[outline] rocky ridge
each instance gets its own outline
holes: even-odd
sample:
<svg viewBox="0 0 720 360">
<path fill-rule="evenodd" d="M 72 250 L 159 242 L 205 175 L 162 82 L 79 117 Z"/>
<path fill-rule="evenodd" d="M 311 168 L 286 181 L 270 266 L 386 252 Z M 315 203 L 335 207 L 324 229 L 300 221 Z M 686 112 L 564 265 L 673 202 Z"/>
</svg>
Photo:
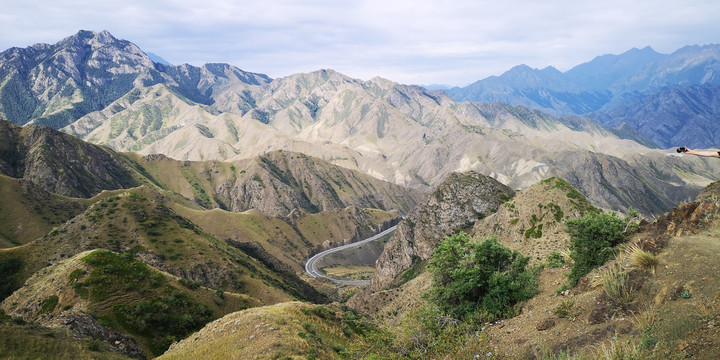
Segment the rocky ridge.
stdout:
<svg viewBox="0 0 720 360">
<path fill-rule="evenodd" d="M 250 87 L 268 82 L 268 76 L 244 72 L 227 64 L 208 64 L 200 68 L 188 65 L 173 66 L 154 63 L 144 52 L 131 42 L 114 38 L 108 31 L 96 32 L 83 30 L 53 45 L 39 44 L 26 48 L 12 48 L 0 54 L 0 110 L 8 120 L 21 125 L 28 124 L 49 125 L 55 128 L 66 126 L 86 114 L 101 110 L 134 88 L 151 86 L 157 84 L 166 84 L 192 101 L 209 104 L 215 101 L 213 97 L 242 99 L 243 91 Z"/>
<path fill-rule="evenodd" d="M 298 153 L 286 151 L 273 151 L 254 158 L 230 162 L 208 161 L 203 162 L 177 161 L 161 155 L 152 155 L 134 159 L 154 179 L 167 188 L 192 200 L 205 208 L 219 208 L 234 212 L 240 212 L 255 209 L 270 215 L 291 219 L 295 210 L 311 213 L 342 209 L 349 206 L 387 210 L 397 210 L 403 213 L 410 211 L 425 195 L 422 191 L 404 188 L 394 184 L 376 179 L 356 171 L 330 164 L 320 159 Z"/>
<path fill-rule="evenodd" d="M 28 180 L 48 192 L 73 197 L 91 197 L 104 190 L 109 190 L 132 187 L 140 184 L 139 180 L 134 177 L 132 169 L 126 164 L 122 156 L 107 148 L 86 143 L 74 137 L 43 126 L 20 127 L 0 119 L 0 172 L 12 177 Z"/>
<path fill-rule="evenodd" d="M 458 230 L 469 229 L 479 220 L 489 215 L 515 194 L 513 190 L 489 177 L 471 171 L 464 173 L 453 173 L 421 204 L 399 224 L 396 231 L 376 263 L 376 269 L 372 279 L 371 289 L 378 290 L 385 288 L 397 281 L 402 274 L 413 266 L 431 257 L 436 246 L 444 237 Z"/>
<path fill-rule="evenodd" d="M 488 237 L 494 237 L 502 244 L 527 256 L 531 256 L 531 264 L 544 263 L 552 252 L 568 253 L 570 237 L 565 228 L 565 221 L 575 218 L 596 210 L 587 199 L 567 182 L 559 178 L 550 178 L 517 193 L 515 197 L 499 207 L 496 213 L 475 223 L 470 232 L 474 239 L 481 240 Z"/>
</svg>

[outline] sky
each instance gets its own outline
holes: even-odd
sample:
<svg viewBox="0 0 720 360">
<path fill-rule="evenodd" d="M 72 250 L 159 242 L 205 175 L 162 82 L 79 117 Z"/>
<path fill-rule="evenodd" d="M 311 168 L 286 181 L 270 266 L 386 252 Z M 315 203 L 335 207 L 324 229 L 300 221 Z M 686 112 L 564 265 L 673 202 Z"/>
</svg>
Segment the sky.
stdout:
<svg viewBox="0 0 720 360">
<path fill-rule="evenodd" d="M 551 65 L 562 72 L 603 54 L 619 54 L 634 48 L 649 46 L 661 53 L 670 53 L 686 45 L 720 44 L 720 0 L 547 0 L 543 1 L 517 0 L 427 0 L 304 0 L 151 0 L 52 0 L 0 0 L 0 51 L 13 47 L 25 47 L 38 43 L 53 44 L 82 30 L 108 31 L 118 38 L 128 40 L 174 64 L 187 63 L 198 66 L 211 62 L 229 63 L 247 71 L 265 74 L 274 78 L 323 69 L 333 69 L 351 77 L 366 80 L 378 76 L 405 84 L 462 86 L 493 75 L 499 75 L 516 65 L 522 64 L 541 69 Z"/>
</svg>

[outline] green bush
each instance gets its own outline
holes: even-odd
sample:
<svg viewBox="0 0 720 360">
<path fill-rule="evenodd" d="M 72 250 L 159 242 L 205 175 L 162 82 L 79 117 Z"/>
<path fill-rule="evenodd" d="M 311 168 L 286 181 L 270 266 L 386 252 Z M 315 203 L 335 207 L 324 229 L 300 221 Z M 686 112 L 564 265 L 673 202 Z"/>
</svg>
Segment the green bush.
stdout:
<svg viewBox="0 0 720 360">
<path fill-rule="evenodd" d="M 51 296 L 47 298 L 43 301 L 41 305 L 40 314 L 51 313 L 53 312 L 58 303 L 59 299 L 60 298 L 56 295 L 51 295 Z"/>
<path fill-rule="evenodd" d="M 19 271 L 22 266 L 22 260 L 15 258 L 8 258 L 0 261 L 0 301 L 11 295 L 12 293 L 20 287 L 15 280 L 15 274 L 19 272 Z"/>
<path fill-rule="evenodd" d="M 495 238 L 489 238 L 481 242 L 471 241 L 471 237 L 461 232 L 447 238 L 438 246 L 429 262 L 429 269 L 434 277 L 434 283 L 427 295 L 429 300 L 438 306 L 442 312 L 459 318 L 476 316 L 478 312 L 493 317 L 498 317 L 510 315 L 515 304 L 533 297 L 538 291 L 534 273 L 526 269 L 530 258 L 499 244 Z"/>
<path fill-rule="evenodd" d="M 117 305 L 112 309 L 120 323 L 131 332 L 145 337 L 152 340 L 150 346 L 154 355 L 160 355 L 168 348 L 171 343 L 186 336 L 199 329 L 212 319 L 212 309 L 202 304 L 193 302 L 187 294 L 179 292 L 174 292 L 168 296 L 147 301 L 140 301 L 132 305 Z"/>
<path fill-rule="evenodd" d="M 571 237 L 570 246 L 570 253 L 574 263 L 568 276 L 571 285 L 575 285 L 578 280 L 595 268 L 601 266 L 615 255 L 614 247 L 627 239 L 624 231 L 627 221 L 618 217 L 613 211 L 609 213 L 590 213 L 578 218 L 568 220 L 566 224 Z"/>
<path fill-rule="evenodd" d="M 100 348 L 102 344 L 102 340 L 100 339 L 93 339 L 88 342 L 88 349 L 92 351 L 100 351 Z"/>
<path fill-rule="evenodd" d="M 96 250 L 83 258 L 84 262 L 92 267 L 84 282 L 75 284 L 76 291 L 81 291 L 80 289 L 84 288 L 93 301 L 103 301 L 111 294 L 117 291 L 125 291 L 126 288 L 139 289 L 146 287 L 150 271 L 147 265 L 129 255 L 119 254 L 106 250 Z M 70 275 L 72 280 L 73 274 Z"/>
<path fill-rule="evenodd" d="M 564 261 L 563 256 L 562 254 L 556 251 L 555 251 L 550 254 L 549 254 L 547 258 L 546 265 L 551 268 L 556 268 L 561 267 L 564 265 Z"/>
</svg>

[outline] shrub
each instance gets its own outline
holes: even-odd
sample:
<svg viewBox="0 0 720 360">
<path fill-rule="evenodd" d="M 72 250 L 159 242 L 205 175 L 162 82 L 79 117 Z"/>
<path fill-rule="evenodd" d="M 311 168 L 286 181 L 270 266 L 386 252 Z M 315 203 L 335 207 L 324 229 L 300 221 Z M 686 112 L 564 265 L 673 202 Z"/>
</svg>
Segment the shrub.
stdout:
<svg viewBox="0 0 720 360">
<path fill-rule="evenodd" d="M 102 340 L 100 339 L 93 339 L 88 342 L 88 349 L 92 351 L 100 351 L 101 343 L 102 345 Z"/>
<path fill-rule="evenodd" d="M 495 238 L 489 238 L 481 242 L 472 241 L 465 233 L 460 232 L 445 239 L 436 249 L 429 263 L 429 269 L 434 277 L 434 283 L 427 295 L 430 301 L 437 305 L 441 311 L 459 318 L 467 316 L 472 317 L 479 311 L 491 316 L 508 316 L 511 312 L 512 306 L 521 301 L 528 300 L 538 292 L 534 273 L 526 269 L 530 258 L 499 244 Z"/>
<path fill-rule="evenodd" d="M 140 301 L 132 305 L 117 305 L 112 308 L 121 325 L 133 333 L 138 334 L 152 340 L 150 344 L 151 350 L 155 355 L 160 355 L 168 348 L 171 343 L 190 334 L 203 326 L 212 319 L 212 310 L 205 305 L 193 302 L 186 293 L 174 292 L 166 297 L 153 299 L 149 301 Z"/>
<path fill-rule="evenodd" d="M 548 255 L 548 257 L 546 263 L 548 267 L 553 268 L 562 267 L 564 264 L 564 259 L 562 254 L 556 251 L 555 251 Z"/>
<path fill-rule="evenodd" d="M 107 250 L 96 250 L 83 258 L 84 262 L 92 267 L 91 270 L 83 283 L 74 283 L 75 288 L 81 296 L 90 294 L 92 300 L 97 301 L 103 301 L 111 294 L 127 287 L 135 289 L 139 289 L 144 287 L 150 274 L 149 268 L 142 262 L 130 256 L 124 257 L 120 254 L 114 253 Z M 81 288 L 86 291 L 81 292 Z M 72 280 L 73 274 L 70 275 Z"/>
<path fill-rule="evenodd" d="M 53 312 L 58 303 L 59 299 L 60 298 L 56 295 L 51 295 L 43 301 L 41 305 L 40 314 L 51 313 Z"/>
<path fill-rule="evenodd" d="M 609 213 L 590 213 L 581 217 L 569 220 L 566 223 L 571 239 L 570 246 L 571 256 L 574 262 L 568 277 L 571 285 L 575 285 L 579 279 L 595 268 L 602 265 L 614 256 L 614 246 L 624 241 L 626 237 L 624 231 L 627 221 L 618 217 L 614 212 Z"/>
<path fill-rule="evenodd" d="M 218 305 L 223 305 L 225 300 L 224 296 L 224 292 L 222 289 L 217 289 L 213 298 L 214 302 Z"/>
<path fill-rule="evenodd" d="M 402 319 L 398 325 L 388 329 L 384 329 L 372 327 L 365 331 L 358 341 L 350 343 L 344 358 L 358 359 L 476 359 L 478 354 L 484 354 L 493 351 L 489 346 L 489 342 L 485 332 L 479 332 L 475 325 L 459 321 L 442 313 L 436 306 L 422 306 L 412 310 Z"/>
<path fill-rule="evenodd" d="M 566 298 L 562 300 L 558 304 L 553 310 L 554 314 L 561 318 L 565 318 L 569 320 L 574 320 L 579 315 L 579 311 L 575 310 L 575 303 L 574 299 L 570 298 Z"/>
</svg>

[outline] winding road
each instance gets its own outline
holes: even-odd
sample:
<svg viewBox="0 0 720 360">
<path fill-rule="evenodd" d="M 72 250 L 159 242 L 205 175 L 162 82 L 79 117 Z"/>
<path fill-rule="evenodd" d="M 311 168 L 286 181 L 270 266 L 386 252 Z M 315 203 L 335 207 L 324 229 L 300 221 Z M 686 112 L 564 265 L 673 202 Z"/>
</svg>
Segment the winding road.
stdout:
<svg viewBox="0 0 720 360">
<path fill-rule="evenodd" d="M 369 238 L 349 244 L 329 249 L 321 252 L 315 255 L 308 260 L 305 265 L 305 271 L 311 276 L 317 278 L 319 277 L 328 279 L 336 283 L 352 285 L 365 285 L 370 283 L 370 280 L 346 280 L 330 278 L 320 273 L 316 268 L 316 262 L 326 255 L 336 252 L 362 245 L 368 242 L 373 241 L 396 230 L 397 226 L 396 225 Z"/>
</svg>

